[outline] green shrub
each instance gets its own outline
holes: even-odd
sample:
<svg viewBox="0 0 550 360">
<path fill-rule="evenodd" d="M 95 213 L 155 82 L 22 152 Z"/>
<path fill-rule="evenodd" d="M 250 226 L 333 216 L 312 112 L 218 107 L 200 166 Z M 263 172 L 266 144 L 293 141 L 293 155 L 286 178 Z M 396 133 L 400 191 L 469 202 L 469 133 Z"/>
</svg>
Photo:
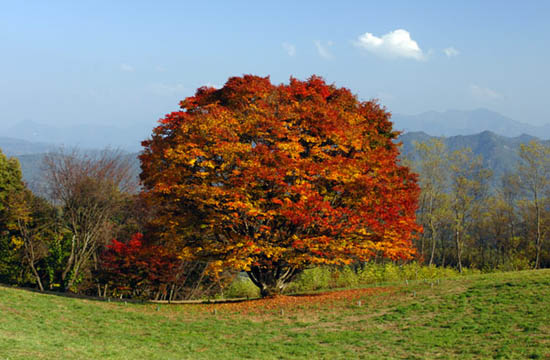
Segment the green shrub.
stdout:
<svg viewBox="0 0 550 360">
<path fill-rule="evenodd" d="M 324 266 L 308 269 L 302 272 L 295 281 L 288 285 L 286 292 L 293 293 L 309 292 L 318 290 L 340 288 L 351 288 L 383 283 L 410 280 L 427 280 L 443 278 L 457 277 L 461 275 L 458 271 L 452 268 L 445 268 L 433 266 L 423 266 L 416 262 L 409 263 L 400 265 L 392 262 L 384 263 L 367 263 L 362 266 L 353 266 L 332 267 Z M 462 275 L 469 275 L 481 273 L 479 270 L 464 269 Z"/>
<path fill-rule="evenodd" d="M 307 269 L 302 272 L 294 281 L 287 286 L 286 291 L 293 293 L 309 292 L 321 289 L 325 289 L 332 288 L 331 284 L 332 280 L 332 269 L 328 267 L 317 267 L 315 268 Z"/>
<path fill-rule="evenodd" d="M 332 278 L 334 279 L 334 283 L 333 287 L 343 288 L 343 287 L 347 288 L 351 288 L 359 286 L 360 284 L 359 278 L 357 274 L 353 269 L 348 266 L 338 269 L 332 269 Z"/>
<path fill-rule="evenodd" d="M 260 293 L 258 287 L 252 283 L 252 281 L 248 278 L 237 276 L 229 286 L 225 289 L 223 293 L 223 297 L 228 298 L 252 298 L 259 297 Z"/>
<path fill-rule="evenodd" d="M 521 254 L 516 254 L 511 256 L 509 260 L 504 263 L 497 266 L 497 271 L 518 271 L 523 270 L 532 269 L 532 265 L 527 258 Z"/>
</svg>

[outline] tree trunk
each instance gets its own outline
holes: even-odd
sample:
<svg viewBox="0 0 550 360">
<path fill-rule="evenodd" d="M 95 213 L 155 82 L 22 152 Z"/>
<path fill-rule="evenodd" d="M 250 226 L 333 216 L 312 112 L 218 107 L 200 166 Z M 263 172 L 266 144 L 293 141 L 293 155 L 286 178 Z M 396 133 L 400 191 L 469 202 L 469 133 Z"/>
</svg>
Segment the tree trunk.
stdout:
<svg viewBox="0 0 550 360">
<path fill-rule="evenodd" d="M 61 275 L 61 278 L 63 282 L 65 282 L 67 275 L 70 271 L 74 261 L 75 255 L 75 244 L 76 236 L 74 235 L 72 236 L 71 245 L 71 249 L 69 258 Z"/>
<path fill-rule="evenodd" d="M 430 258 L 429 262 L 429 266 L 431 266 L 433 264 L 434 256 L 436 248 L 436 241 L 437 235 L 435 226 L 432 219 L 431 221 L 430 219 L 431 235 L 432 245 Z"/>
<path fill-rule="evenodd" d="M 462 273 L 461 253 L 460 234 L 460 233 L 458 229 L 456 232 L 456 242 L 457 256 L 457 260 L 458 264 L 459 272 Z"/>
<path fill-rule="evenodd" d="M 539 269 L 540 265 L 540 259 L 541 245 L 540 238 L 536 246 L 536 254 L 535 269 Z"/>
<path fill-rule="evenodd" d="M 446 249 L 445 242 L 442 238 L 441 245 L 441 258 L 440 265 L 441 267 L 445 267 L 446 261 Z"/>
<path fill-rule="evenodd" d="M 34 265 L 34 263 L 31 263 L 30 266 L 33 273 L 36 278 L 37 283 L 39 287 L 40 291 L 44 292 L 44 288 L 40 277 Z"/>
<path fill-rule="evenodd" d="M 536 219 L 537 223 L 537 228 L 536 249 L 536 254 L 535 269 L 539 268 L 540 255 L 541 247 L 541 237 L 542 239 L 541 230 L 541 219 L 540 208 L 538 202 L 538 200 L 536 194 L 535 195 Z"/>
<path fill-rule="evenodd" d="M 80 258 L 79 257 L 78 261 L 74 261 L 74 267 L 72 268 L 72 272 L 70 273 L 70 277 L 67 282 L 65 287 L 65 291 L 71 291 L 71 287 L 72 288 L 75 281 L 79 275 L 81 265 L 82 265 L 84 259 Z"/>
<path fill-rule="evenodd" d="M 286 286 L 300 271 L 293 267 L 286 265 L 276 265 L 268 268 L 256 266 L 252 267 L 247 273 L 252 282 L 260 289 L 260 293 L 262 297 L 271 297 L 280 295 Z"/>
</svg>

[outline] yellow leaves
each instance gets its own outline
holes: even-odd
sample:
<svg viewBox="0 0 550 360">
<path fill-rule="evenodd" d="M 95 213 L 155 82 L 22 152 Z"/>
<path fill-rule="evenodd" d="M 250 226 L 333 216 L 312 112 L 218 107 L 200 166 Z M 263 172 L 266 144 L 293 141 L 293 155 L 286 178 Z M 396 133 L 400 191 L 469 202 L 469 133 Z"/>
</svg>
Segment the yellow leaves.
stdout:
<svg viewBox="0 0 550 360">
<path fill-rule="evenodd" d="M 200 248 L 196 249 L 188 248 L 190 247 L 186 247 L 179 251 L 178 258 L 183 259 L 192 259 L 196 253 L 195 250 L 199 251 L 203 249 Z"/>
<path fill-rule="evenodd" d="M 269 259 L 277 259 L 281 258 L 283 254 L 287 251 L 287 248 L 286 248 L 275 246 L 267 247 L 267 246 L 262 248 L 262 254 L 268 258 Z"/>
<path fill-rule="evenodd" d="M 187 163 L 189 166 L 200 165 L 202 169 L 206 168 L 213 169 L 217 166 L 216 165 L 213 161 L 209 160 L 205 160 L 198 162 L 198 158 L 192 158 L 188 160 Z"/>
<path fill-rule="evenodd" d="M 293 142 L 281 142 L 277 144 L 276 143 L 277 148 L 282 151 L 286 153 L 291 159 L 295 159 L 299 157 L 300 155 L 304 150 L 303 146 L 301 144 Z"/>
<path fill-rule="evenodd" d="M 160 193 L 166 193 L 164 194 L 171 192 L 171 186 L 165 183 L 159 183 L 155 186 L 155 190 Z"/>
<path fill-rule="evenodd" d="M 11 241 L 11 243 L 14 248 L 14 250 L 17 250 L 22 247 L 24 243 L 23 239 L 17 236 L 12 236 Z"/>
<path fill-rule="evenodd" d="M 247 212 L 247 215 L 252 217 L 257 216 L 263 213 L 259 210 L 255 208 L 252 209 Z"/>
<path fill-rule="evenodd" d="M 213 161 L 209 160 L 208 161 L 204 161 L 200 164 L 204 167 L 211 168 L 209 169 L 214 169 L 216 165 L 215 164 Z"/>
<path fill-rule="evenodd" d="M 206 270 L 208 274 L 212 275 L 216 277 L 224 270 L 224 266 L 223 261 L 219 260 L 214 260 L 216 261 L 211 261 L 208 265 Z"/>
<path fill-rule="evenodd" d="M 224 266 L 243 271 L 250 271 L 250 267 L 252 263 L 252 259 L 248 257 L 243 257 L 245 258 L 234 258 L 227 260 L 226 260 Z"/>
<path fill-rule="evenodd" d="M 8 222 L 6 225 L 7 230 L 14 231 L 18 230 L 18 226 L 16 222 Z M 25 219 L 22 221 L 26 222 L 31 220 L 31 218 L 29 217 Z"/>
<path fill-rule="evenodd" d="M 353 139 L 351 144 L 354 148 L 359 150 L 360 149 L 362 148 L 362 143 L 364 143 L 360 140 L 362 139 L 356 139 L 358 138 L 354 139 Z"/>
<path fill-rule="evenodd" d="M 302 140 L 308 143 L 315 143 L 319 141 L 321 139 L 305 134 L 301 136 L 301 138 Z"/>
</svg>

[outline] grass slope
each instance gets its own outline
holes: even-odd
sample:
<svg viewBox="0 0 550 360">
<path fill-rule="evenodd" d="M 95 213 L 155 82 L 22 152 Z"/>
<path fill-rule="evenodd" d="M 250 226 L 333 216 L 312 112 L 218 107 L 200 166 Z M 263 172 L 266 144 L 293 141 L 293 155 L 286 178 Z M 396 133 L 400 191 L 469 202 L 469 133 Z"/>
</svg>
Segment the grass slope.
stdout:
<svg viewBox="0 0 550 360">
<path fill-rule="evenodd" d="M 443 280 L 439 283 L 419 282 L 400 283 L 383 288 L 371 288 L 299 297 L 284 297 L 233 304 L 183 305 L 128 304 L 77 299 L 0 287 L 0 359 L 77 359 L 90 358 L 113 359 L 231 359 L 324 358 L 328 359 L 431 358 L 550 358 L 550 270 L 481 275 Z"/>
</svg>

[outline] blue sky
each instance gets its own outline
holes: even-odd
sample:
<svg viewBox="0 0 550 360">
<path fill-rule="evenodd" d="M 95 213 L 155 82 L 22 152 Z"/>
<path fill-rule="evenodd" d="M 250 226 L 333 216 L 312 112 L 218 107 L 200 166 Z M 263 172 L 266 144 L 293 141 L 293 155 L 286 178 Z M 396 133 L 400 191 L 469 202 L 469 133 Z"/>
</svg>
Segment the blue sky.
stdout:
<svg viewBox="0 0 550 360">
<path fill-rule="evenodd" d="M 550 123 L 549 89 L 550 85 L 550 1 L 544 1 L 316 1 L 210 1 L 206 2 L 166 1 L 52 1 L 0 1 L 0 125 L 8 127 L 25 120 L 60 126 L 91 123 L 125 127 L 134 124 L 153 123 L 164 114 L 177 109 L 178 102 L 201 85 L 221 85 L 231 76 L 245 74 L 270 75 L 274 83 L 286 82 L 291 75 L 303 79 L 317 73 L 335 85 L 348 87 L 362 99 L 378 98 L 393 113 L 413 114 L 434 110 L 487 108 L 521 121 L 533 124 Z"/>
</svg>

